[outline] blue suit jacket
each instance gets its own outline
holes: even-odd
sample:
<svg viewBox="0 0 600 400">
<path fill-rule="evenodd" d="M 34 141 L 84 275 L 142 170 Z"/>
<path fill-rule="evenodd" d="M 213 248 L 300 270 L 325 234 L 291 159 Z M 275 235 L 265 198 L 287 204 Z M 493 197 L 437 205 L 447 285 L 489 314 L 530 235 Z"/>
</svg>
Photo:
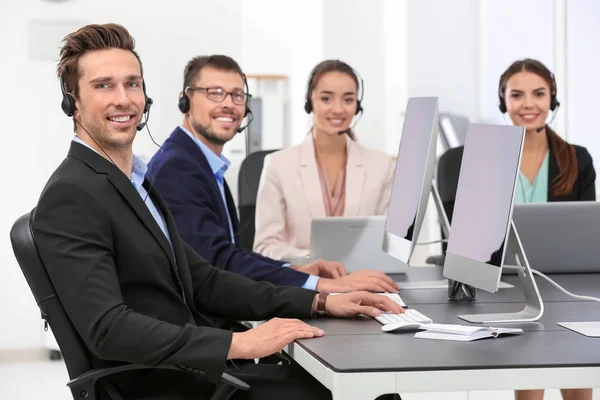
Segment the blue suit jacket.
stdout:
<svg viewBox="0 0 600 400">
<path fill-rule="evenodd" d="M 217 183 L 206 157 L 190 137 L 181 128 L 176 128 L 162 146 L 162 151 L 158 151 L 149 162 L 146 177 L 158 191 L 174 217 L 181 236 L 195 251 L 213 265 L 225 270 L 236 273 L 257 281 L 267 281 L 274 284 L 301 287 L 306 281 L 309 275 L 290 268 L 282 267 L 283 263 L 239 248 L 231 241 L 227 209 L 231 220 L 235 237 L 235 243 L 239 243 L 238 235 L 239 223 L 234 202 L 226 181 L 225 185 L 226 209 Z"/>
</svg>

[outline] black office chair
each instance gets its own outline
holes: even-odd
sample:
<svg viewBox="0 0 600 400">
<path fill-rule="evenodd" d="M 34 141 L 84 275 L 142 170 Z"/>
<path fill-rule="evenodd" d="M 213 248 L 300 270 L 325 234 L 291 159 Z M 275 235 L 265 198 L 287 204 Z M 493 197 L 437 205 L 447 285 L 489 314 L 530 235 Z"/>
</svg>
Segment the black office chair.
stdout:
<svg viewBox="0 0 600 400">
<path fill-rule="evenodd" d="M 447 151 L 439 158 L 437 166 L 437 176 L 436 183 L 442 204 L 450 223 L 451 223 L 461 165 L 464 146 L 460 146 Z M 427 260 L 427 264 L 443 265 L 447 248 L 447 243 L 442 243 L 442 255 L 431 256 Z M 444 238 L 443 231 L 441 236 Z"/>
<path fill-rule="evenodd" d="M 451 222 L 458 183 L 464 146 L 460 146 L 446 151 L 439 159 L 437 167 L 437 187 L 443 206 L 448 218 L 449 222 Z"/>
<path fill-rule="evenodd" d="M 255 233 L 255 221 L 256 201 L 259 183 L 264 163 L 264 158 L 269 154 L 278 150 L 263 150 L 252 153 L 245 158 L 240 167 L 238 179 L 238 204 L 240 219 L 239 242 L 240 248 L 250 251 L 252 251 Z"/>
<path fill-rule="evenodd" d="M 124 400 L 115 387 L 108 381 L 101 379 L 108 376 L 125 371 L 147 369 L 161 369 L 176 370 L 182 373 L 189 373 L 184 369 L 174 366 L 156 366 L 128 364 L 102 369 L 94 369 L 91 359 L 90 352 L 72 324 L 56 293 L 38 252 L 31 223 L 31 216 L 35 214 L 35 209 L 21 217 L 15 222 L 11 230 L 10 235 L 13 251 L 38 305 L 46 325 L 50 326 L 61 351 L 71 380 L 67 384 L 71 391 L 74 399 L 98 400 L 97 388 L 101 387 L 111 400 Z M 210 400 L 228 400 L 236 390 L 249 390 L 250 385 L 224 372 L 220 383 L 212 396 Z"/>
</svg>

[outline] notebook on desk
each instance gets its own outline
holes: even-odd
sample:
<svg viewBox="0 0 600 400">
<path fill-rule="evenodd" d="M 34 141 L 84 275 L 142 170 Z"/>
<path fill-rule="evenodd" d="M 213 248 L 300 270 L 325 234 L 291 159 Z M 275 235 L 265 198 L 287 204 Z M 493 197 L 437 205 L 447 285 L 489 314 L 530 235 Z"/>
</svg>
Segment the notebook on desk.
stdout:
<svg viewBox="0 0 600 400">
<path fill-rule="evenodd" d="M 470 326 L 447 324 L 435 324 L 425 324 L 420 328 L 425 330 L 415 334 L 415 338 L 441 340 L 460 341 L 465 342 L 488 338 L 496 338 L 502 336 L 523 334 L 523 330 L 519 328 L 500 328 L 490 327 Z"/>
</svg>

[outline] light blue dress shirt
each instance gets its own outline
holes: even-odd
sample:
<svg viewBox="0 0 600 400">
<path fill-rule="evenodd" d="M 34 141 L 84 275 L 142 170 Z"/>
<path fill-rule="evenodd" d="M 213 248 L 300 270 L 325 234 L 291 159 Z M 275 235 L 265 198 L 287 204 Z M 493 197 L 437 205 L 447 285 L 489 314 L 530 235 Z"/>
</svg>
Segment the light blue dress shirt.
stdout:
<svg viewBox="0 0 600 400">
<path fill-rule="evenodd" d="M 546 203 L 548 200 L 548 179 L 549 157 L 549 151 L 545 157 L 532 184 L 523 173 L 519 171 L 517 186 L 515 197 L 515 204 L 532 203 Z"/>
<path fill-rule="evenodd" d="M 171 244 L 171 241 L 168 229 L 164 218 L 162 214 L 155 205 L 149 196 L 148 193 L 142 184 L 145 178 L 145 175 L 147 171 L 147 165 L 138 157 L 134 153 L 133 157 L 132 172 L 130 180 L 148 208 L 156 222 Z M 75 135 L 73 141 L 85 146 L 100 155 L 102 155 Z"/>
<path fill-rule="evenodd" d="M 230 236 L 232 243 L 235 243 L 234 238 L 233 226 L 232 225 L 225 195 L 224 184 L 224 175 L 230 165 L 230 161 L 222 155 L 217 156 L 211 149 L 199 140 L 190 132 L 180 124 L 179 128 L 187 134 L 194 142 L 206 157 L 220 189 L 221 195 L 227 214 L 230 232 Z M 315 290 L 319 279 L 319 276 L 309 275 L 308 279 L 302 287 L 306 289 Z M 289 267 L 290 263 L 284 263 L 282 267 Z"/>
<path fill-rule="evenodd" d="M 221 155 L 217 156 L 212 150 L 199 140 L 190 132 L 182 126 L 178 127 L 185 132 L 196 144 L 206 157 L 217 182 L 221 195 L 225 209 L 227 213 L 230 232 L 230 238 L 233 244 L 235 241 L 235 237 L 232 224 L 230 217 L 225 194 L 224 181 L 224 176 L 231 163 L 225 156 Z"/>
</svg>

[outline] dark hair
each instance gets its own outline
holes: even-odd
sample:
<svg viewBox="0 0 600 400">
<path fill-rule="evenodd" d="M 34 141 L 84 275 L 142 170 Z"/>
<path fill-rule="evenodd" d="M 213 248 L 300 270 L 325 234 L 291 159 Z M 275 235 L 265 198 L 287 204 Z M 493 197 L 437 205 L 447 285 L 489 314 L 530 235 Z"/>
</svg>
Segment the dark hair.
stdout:
<svg viewBox="0 0 600 400">
<path fill-rule="evenodd" d="M 141 75 L 143 76 L 143 69 L 141 59 L 134 49 L 135 47 L 135 40 L 129 33 L 126 28 L 121 25 L 111 23 L 100 25 L 95 24 L 87 25 L 74 32 L 67 35 L 63 40 L 64 44 L 60 51 L 60 57 L 57 68 L 57 73 L 58 77 L 62 78 L 66 91 L 70 93 L 77 99 L 79 95 L 79 87 L 78 82 L 82 75 L 79 66 L 79 59 L 86 53 L 90 51 L 115 48 L 131 51 L 139 62 Z"/>
<path fill-rule="evenodd" d="M 577 179 L 578 169 L 576 155 L 574 147 L 561 138 L 556 132 L 546 125 L 547 138 L 557 161 L 559 172 L 557 176 L 552 183 L 552 196 L 557 197 L 564 196 L 570 194 Z M 557 89 L 553 75 L 547 67 L 539 61 L 532 59 L 522 59 L 514 62 L 502 75 L 500 79 L 499 86 L 500 105 L 504 104 L 506 86 L 509 79 L 514 75 L 520 72 L 526 71 L 537 75 L 546 81 L 550 89 L 551 95 L 551 108 L 557 104 L 556 97 Z"/>
<path fill-rule="evenodd" d="M 330 72 L 340 72 L 346 74 L 352 78 L 356 84 L 357 94 L 357 108 L 356 113 L 362 112 L 362 107 L 361 103 L 362 99 L 362 95 L 358 93 L 361 88 L 361 83 L 359 83 L 359 78 L 353 68 L 345 62 L 338 60 L 324 60 L 315 66 L 310 73 L 307 85 L 305 109 L 308 112 L 312 111 L 312 100 L 311 98 L 313 89 L 324 74 Z M 352 140 L 356 140 L 354 132 L 350 129 L 347 134 Z"/>
<path fill-rule="evenodd" d="M 243 80 L 246 86 L 246 77 L 238 63 L 230 56 L 216 54 L 218 55 L 200 56 L 194 57 L 188 62 L 184 70 L 184 89 L 189 86 L 191 86 L 193 82 L 199 75 L 202 69 L 206 67 L 211 67 L 220 70 L 227 71 L 231 71 L 239 73 Z"/>
</svg>

